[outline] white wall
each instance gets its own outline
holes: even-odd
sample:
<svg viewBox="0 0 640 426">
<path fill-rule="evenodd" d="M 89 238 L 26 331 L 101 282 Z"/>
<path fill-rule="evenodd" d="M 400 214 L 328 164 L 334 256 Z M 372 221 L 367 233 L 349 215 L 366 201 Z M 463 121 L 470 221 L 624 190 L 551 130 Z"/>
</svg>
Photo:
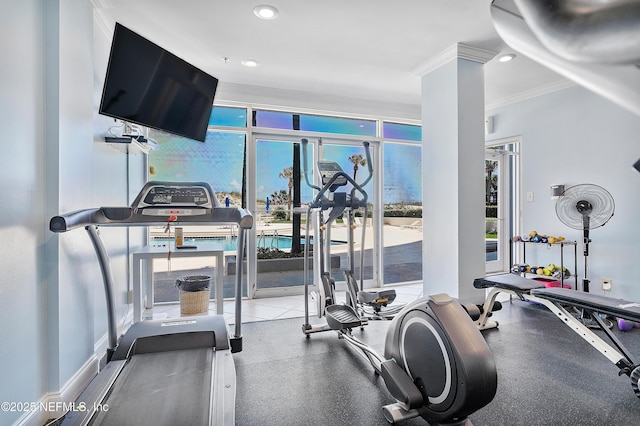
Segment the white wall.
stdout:
<svg viewBox="0 0 640 426">
<path fill-rule="evenodd" d="M 45 2 L 45 96 L 46 100 L 45 117 L 46 186 L 45 219 L 59 213 L 85 208 L 93 202 L 92 188 L 93 180 L 91 162 L 85 160 L 93 156 L 92 93 L 92 63 L 80 60 L 91 56 L 92 28 L 91 8 L 86 2 L 58 0 Z M 93 353 L 93 329 L 87 325 L 93 324 L 92 306 L 95 292 L 90 280 L 96 270 L 91 254 L 91 245 L 81 231 L 61 237 L 46 232 L 46 254 L 49 260 L 57 260 L 51 265 L 51 273 L 47 278 L 49 297 L 48 313 L 50 317 L 48 333 L 50 359 L 59 358 L 54 365 L 49 364 L 49 391 L 56 392 L 80 369 Z"/>
<path fill-rule="evenodd" d="M 534 192 L 534 202 L 523 201 L 522 231 L 527 233 L 532 230 L 551 235 L 560 235 L 581 242 L 583 232 L 566 227 L 555 215 L 555 201 L 550 199 L 550 184 L 563 184 L 567 187 L 588 182 L 601 186 L 611 192 L 616 204 L 615 216 L 605 226 L 591 231 L 591 239 L 588 274 L 591 281 L 591 291 L 601 294 L 601 278 L 610 278 L 614 281 L 611 296 L 640 301 L 640 287 L 638 279 L 640 275 L 640 227 L 636 226 L 640 207 L 640 174 L 631 167 L 640 156 L 640 118 L 581 87 L 574 87 L 489 111 L 486 114 L 494 116 L 495 131 L 490 139 L 522 135 L 522 193 Z M 527 263 L 559 263 L 557 250 L 527 249 Z M 578 250 L 578 272 L 583 276 L 582 245 Z"/>
<path fill-rule="evenodd" d="M 41 2 L 36 0 L 22 1 L 0 0 L 0 25 L 4 34 L 0 39 L 0 54 L 3 59 L 0 68 L 0 120 L 2 131 L 0 165 L 0 264 L 0 358 L 0 375 L 2 382 L 0 389 L 0 401 L 37 401 L 46 391 L 46 370 L 47 354 L 44 348 L 46 316 L 45 307 L 47 288 L 42 279 L 43 269 L 42 245 L 44 240 L 43 193 L 44 136 L 43 121 L 43 35 Z M 0 424 L 10 424 L 23 414 L 0 412 Z"/>
<path fill-rule="evenodd" d="M 114 28 L 108 28 L 94 15 L 93 44 L 93 125 L 94 129 L 93 140 L 93 201 L 91 206 L 129 206 L 146 180 L 145 159 L 139 151 L 132 151 L 129 155 L 120 147 L 106 144 L 103 139 L 111 132 L 121 134 L 123 122 L 98 114 Z M 123 321 L 130 312 L 127 302 L 127 292 L 130 287 L 129 262 L 131 250 L 144 245 L 144 231 L 141 227 L 133 229 L 102 227 L 99 232 L 109 251 L 115 288 L 116 307 L 119 327 L 127 327 Z M 104 293 L 100 276 L 96 276 L 94 282 L 99 287 L 94 300 L 94 335 L 98 338 L 107 334 L 106 307 Z M 95 348 L 95 353 L 99 355 L 104 354 L 107 342 L 103 339 Z"/>
<path fill-rule="evenodd" d="M 102 138 L 109 124 L 97 117 L 96 90 L 101 90 L 104 69 L 94 65 L 92 58 L 99 58 L 105 66 L 112 35 L 103 33 L 94 47 L 93 11 L 89 2 L 82 0 L 0 0 L 0 19 L 5 37 L 0 38 L 0 52 L 3 62 L 0 72 L 0 116 L 3 132 L 0 168 L 0 238 L 2 244 L 0 291 L 0 363 L 0 402 L 44 402 L 74 399 L 85 383 L 97 369 L 97 355 L 102 357 L 106 327 L 101 276 L 90 241 L 83 229 L 56 236 L 48 230 L 49 217 L 63 212 L 102 205 L 124 205 L 128 203 L 129 177 L 138 186 L 144 176 L 143 159 L 106 148 Z M 108 249 L 114 256 L 113 270 L 118 286 L 116 294 L 120 318 L 127 314 L 126 295 L 129 281 L 127 231 L 105 229 L 102 233 Z M 29 412 L 0 412 L 0 424 L 41 424 L 58 413 L 38 410 Z"/>
</svg>

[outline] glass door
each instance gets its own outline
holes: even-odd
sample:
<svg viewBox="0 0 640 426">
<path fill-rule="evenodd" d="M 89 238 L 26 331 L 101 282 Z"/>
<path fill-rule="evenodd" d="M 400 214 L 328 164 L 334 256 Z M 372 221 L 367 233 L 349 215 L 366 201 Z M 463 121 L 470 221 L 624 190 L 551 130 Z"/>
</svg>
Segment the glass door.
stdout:
<svg viewBox="0 0 640 426">
<path fill-rule="evenodd" d="M 255 147 L 255 197 L 252 208 L 255 219 L 254 231 L 257 262 L 255 276 L 255 292 L 263 296 L 275 296 L 287 294 L 302 294 L 304 282 L 304 261 L 303 257 L 307 224 L 306 207 L 317 193 L 307 185 L 303 174 L 301 137 L 254 135 Z M 355 278 L 360 278 L 360 253 L 364 250 L 364 278 L 369 280 L 378 275 L 378 267 L 373 259 L 378 259 L 380 255 L 374 255 L 374 242 L 377 237 L 374 231 L 374 178 L 364 188 L 368 195 L 369 211 L 366 219 L 361 211 L 356 215 L 354 235 L 355 259 L 348 259 L 347 226 L 341 215 L 334 220 L 330 229 L 325 230 L 325 236 L 331 240 L 330 256 L 325 263 L 336 282 L 338 290 L 344 289 L 344 272 L 353 262 Z M 308 176 L 310 183 L 321 186 L 316 159 L 337 162 L 357 182 L 365 181 L 369 173 L 364 149 L 360 141 L 329 139 L 314 137 L 308 137 Z M 319 230 L 312 222 L 309 226 L 309 243 L 312 250 Z M 353 185 L 349 184 L 335 191 L 350 193 Z M 364 247 L 361 240 L 361 230 L 366 228 Z M 309 282 L 313 284 L 312 267 L 311 263 Z"/>
<path fill-rule="evenodd" d="M 336 219 L 330 231 L 331 273 L 339 289 L 346 285 L 345 271 L 350 271 L 358 283 L 363 279 L 366 287 L 380 285 L 380 264 L 381 254 L 377 248 L 381 246 L 379 230 L 379 210 L 376 193 L 378 178 L 375 171 L 381 169 L 375 165 L 377 145 L 371 143 L 369 148 L 374 174 L 369 173 L 369 166 L 364 146 L 360 143 L 335 141 L 321 143 L 318 150 L 318 157 L 324 160 L 336 162 L 357 184 L 361 185 L 367 196 L 367 208 L 355 211 L 354 223 L 349 226 L 346 213 Z M 350 183 L 335 191 L 351 194 L 353 187 Z M 351 228 L 353 237 L 351 242 L 354 256 L 349 256 L 349 240 L 348 235 Z M 361 193 L 356 191 L 354 195 L 360 197 Z"/>
<path fill-rule="evenodd" d="M 382 154 L 383 158 L 383 207 L 384 211 L 383 238 L 384 243 L 383 252 L 384 264 L 383 268 L 385 285 L 414 282 L 420 282 L 422 278 L 422 249 L 423 243 L 422 200 L 422 145 L 414 143 L 395 143 L 385 142 Z"/>
<path fill-rule="evenodd" d="M 487 147 L 485 157 L 485 225 L 486 269 L 487 273 L 507 271 L 510 267 L 509 262 L 509 243 L 511 236 L 518 228 L 519 211 L 518 156 L 518 140 L 510 139 L 498 144 Z"/>
<path fill-rule="evenodd" d="M 501 178 L 502 162 L 502 155 L 499 151 L 490 149 L 485 156 L 485 246 L 486 272 L 494 272 L 502 270 L 502 262 L 503 252 L 501 249 L 500 239 L 504 237 L 501 224 L 503 220 L 503 216 L 500 209 L 503 203 L 502 196 L 500 189 L 503 183 Z"/>
<path fill-rule="evenodd" d="M 301 294 L 304 281 L 304 261 L 303 257 L 306 214 L 300 213 L 302 204 L 308 204 L 312 198 L 312 191 L 301 178 L 301 148 L 300 139 L 287 137 L 275 138 L 265 138 L 255 137 L 255 184 L 254 217 L 255 255 L 257 259 L 256 268 L 256 290 L 275 296 L 285 294 Z M 313 144 L 309 149 L 309 164 L 313 164 Z"/>
</svg>

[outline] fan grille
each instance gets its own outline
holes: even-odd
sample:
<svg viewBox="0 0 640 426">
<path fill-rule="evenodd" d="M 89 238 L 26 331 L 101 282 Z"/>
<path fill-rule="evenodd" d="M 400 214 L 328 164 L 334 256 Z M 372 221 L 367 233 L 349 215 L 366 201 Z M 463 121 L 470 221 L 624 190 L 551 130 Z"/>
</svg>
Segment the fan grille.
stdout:
<svg viewBox="0 0 640 426">
<path fill-rule="evenodd" d="M 614 213 L 615 205 L 613 198 L 609 192 L 600 186 L 592 184 L 580 184 L 566 189 L 558 199 L 556 205 L 556 213 L 558 217 L 565 225 L 574 229 L 585 229 L 584 215 L 588 216 L 588 229 L 592 229 L 600 227 L 607 223 Z M 590 209 L 585 209 L 585 206 L 590 207 Z"/>
</svg>

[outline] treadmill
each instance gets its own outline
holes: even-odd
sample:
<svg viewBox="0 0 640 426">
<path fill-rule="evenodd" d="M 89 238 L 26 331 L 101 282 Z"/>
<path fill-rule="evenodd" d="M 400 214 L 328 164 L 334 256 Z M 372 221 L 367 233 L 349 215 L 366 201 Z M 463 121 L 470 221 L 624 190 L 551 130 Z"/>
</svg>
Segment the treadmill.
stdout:
<svg viewBox="0 0 640 426">
<path fill-rule="evenodd" d="M 236 262 L 235 303 L 235 330 L 231 333 L 222 315 L 208 315 L 145 321 L 134 323 L 118 342 L 113 283 L 108 254 L 97 231 L 100 226 L 135 226 L 166 225 L 173 221 L 181 226 L 226 224 L 238 226 L 237 258 L 242 259 L 246 231 L 253 227 L 253 215 L 246 209 L 221 207 L 210 185 L 203 182 L 156 182 L 146 183 L 130 207 L 106 207 L 81 210 L 53 217 L 49 227 L 52 232 L 61 233 L 81 228 L 87 231 L 95 249 L 102 273 L 108 316 L 108 336 L 107 363 L 72 405 L 73 409 L 64 418 L 63 425 L 235 425 L 236 366 L 231 354 L 242 350 L 241 317 L 242 261 Z"/>
</svg>

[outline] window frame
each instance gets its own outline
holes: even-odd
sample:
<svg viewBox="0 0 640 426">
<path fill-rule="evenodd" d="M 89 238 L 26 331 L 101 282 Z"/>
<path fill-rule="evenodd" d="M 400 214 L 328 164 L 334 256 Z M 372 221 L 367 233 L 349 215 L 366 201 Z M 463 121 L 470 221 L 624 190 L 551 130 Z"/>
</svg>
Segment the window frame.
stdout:
<svg viewBox="0 0 640 426">
<path fill-rule="evenodd" d="M 384 144 L 422 144 L 422 141 L 382 138 L 384 123 L 390 123 L 402 125 L 421 126 L 420 120 L 401 120 L 363 114 L 334 114 L 323 111 L 295 108 L 258 107 L 253 105 L 229 102 L 215 102 L 214 107 L 241 109 L 246 110 L 246 127 L 218 125 L 209 124 L 208 131 L 240 133 L 245 134 L 246 148 L 246 207 L 253 213 L 257 212 L 256 193 L 256 141 L 260 139 L 274 139 L 285 142 L 300 142 L 301 138 L 316 139 L 320 138 L 328 144 L 358 144 L 368 140 L 376 153 L 373 157 L 374 178 L 373 183 L 376 192 L 374 196 L 374 221 L 373 225 L 374 245 L 374 270 L 373 279 L 365 281 L 366 287 L 376 287 L 384 285 L 383 225 L 384 221 L 383 189 L 384 179 L 382 167 L 384 163 Z M 346 134 L 318 131 L 293 130 L 254 126 L 254 112 L 259 110 L 293 114 L 306 115 L 344 119 L 370 121 L 375 123 L 375 136 Z M 252 299 L 259 295 L 257 291 L 257 231 L 255 226 L 249 232 L 247 238 L 247 297 Z"/>
</svg>

